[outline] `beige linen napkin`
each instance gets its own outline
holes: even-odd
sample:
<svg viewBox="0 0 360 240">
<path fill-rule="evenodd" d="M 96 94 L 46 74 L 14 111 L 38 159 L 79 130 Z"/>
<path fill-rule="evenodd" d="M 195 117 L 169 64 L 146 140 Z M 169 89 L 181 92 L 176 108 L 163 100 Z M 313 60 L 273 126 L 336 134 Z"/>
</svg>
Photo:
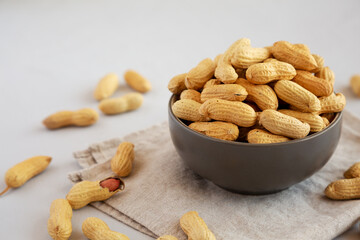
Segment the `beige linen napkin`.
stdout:
<svg viewBox="0 0 360 240">
<path fill-rule="evenodd" d="M 360 215 L 360 201 L 356 200 L 348 201 L 333 201 L 326 198 L 323 193 L 324 189 L 330 182 L 341 178 L 344 171 L 354 163 L 360 160 L 360 120 L 346 112 L 344 114 L 342 135 L 338 147 L 330 161 L 317 173 L 310 178 L 284 191 L 275 194 L 259 196 L 248 196 L 228 192 L 203 179 L 195 174 L 184 165 L 174 148 L 170 137 L 167 122 L 132 134 L 122 138 L 91 145 L 88 150 L 77 152 L 73 155 L 84 169 L 69 175 L 71 181 L 76 182 L 83 180 L 96 180 L 104 178 L 112 174 L 109 161 L 114 154 L 119 143 L 124 140 L 135 143 L 135 162 L 132 174 L 125 179 L 126 187 L 125 191 L 117 194 L 107 201 L 91 204 L 96 208 L 146 234 L 155 237 L 165 234 L 171 234 L 181 239 L 187 239 L 179 225 L 179 218 L 188 211 L 196 209 L 214 233 L 218 240 L 261 239 L 331 239 L 337 236 L 354 224 Z"/>
</svg>

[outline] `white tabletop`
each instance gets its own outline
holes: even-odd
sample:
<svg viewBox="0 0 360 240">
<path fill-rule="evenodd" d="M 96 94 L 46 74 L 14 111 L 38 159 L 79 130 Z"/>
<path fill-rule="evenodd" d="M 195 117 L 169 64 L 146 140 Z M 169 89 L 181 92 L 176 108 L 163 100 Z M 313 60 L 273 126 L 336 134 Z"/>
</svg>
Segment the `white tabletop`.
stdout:
<svg viewBox="0 0 360 240">
<path fill-rule="evenodd" d="M 213 57 L 222 52 L 234 41 L 242 37 L 251 38 L 253 46 L 267 46 L 278 40 L 307 44 L 313 52 L 323 56 L 326 64 L 332 68 L 336 75 L 335 90 L 345 93 L 348 103 L 347 108 L 360 116 L 360 101 L 349 91 L 349 77 L 360 72 L 360 1 L 314 1 L 310 0 L 288 1 L 99 1 L 92 0 L 72 1 L 25 1 L 1 0 L 0 5 L 0 133 L 1 150 L 0 155 L 0 179 L 4 176 L 6 170 L 18 162 L 35 155 L 50 155 L 54 159 L 47 170 L 18 189 L 10 191 L 0 198 L 0 239 L 49 239 L 46 227 L 51 200 L 64 197 L 72 185 L 67 178 L 67 173 L 81 169 L 72 156 L 72 152 L 87 148 L 89 144 L 121 136 L 167 120 L 167 104 L 170 94 L 167 89 L 167 82 L 173 75 L 187 71 L 205 57 Z M 69 128 L 53 131 L 46 130 L 41 121 L 48 115 L 59 110 L 73 110 L 86 107 L 97 108 L 97 103 L 92 96 L 97 81 L 108 72 L 118 73 L 122 77 L 125 70 L 131 68 L 137 70 L 152 82 L 153 90 L 145 95 L 145 104 L 137 111 L 111 117 L 100 114 L 99 122 L 89 128 Z M 140 233 L 91 207 L 85 207 L 73 213 L 73 234 L 71 239 L 85 239 L 81 231 L 81 225 L 84 219 L 90 216 L 96 216 L 107 222 L 111 229 L 124 233 L 132 239 L 143 240 L 151 238 Z M 130 91 L 123 83 L 116 96 Z M 0 188 L 5 188 L 5 183 L 1 182 Z M 359 237 L 358 232 L 351 235 Z M 343 239 L 352 239 L 349 235 Z"/>
</svg>

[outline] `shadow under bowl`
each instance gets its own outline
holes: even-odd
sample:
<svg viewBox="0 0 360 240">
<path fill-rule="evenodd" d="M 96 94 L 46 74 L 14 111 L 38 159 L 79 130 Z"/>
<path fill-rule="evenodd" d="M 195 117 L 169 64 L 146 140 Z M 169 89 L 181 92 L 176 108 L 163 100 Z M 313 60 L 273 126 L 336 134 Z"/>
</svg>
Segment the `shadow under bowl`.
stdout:
<svg viewBox="0 0 360 240">
<path fill-rule="evenodd" d="M 300 182 L 314 174 L 326 164 L 336 149 L 341 133 L 342 113 L 337 113 L 334 119 L 328 127 L 322 131 L 310 135 L 304 138 L 281 143 L 265 144 L 253 144 L 241 142 L 235 142 L 222 140 L 206 136 L 191 129 L 181 120 L 174 115 L 171 108 L 172 104 L 179 98 L 174 94 L 170 99 L 168 107 L 169 127 L 172 140 L 177 152 L 189 168 L 202 177 L 211 181 L 222 188 L 234 192 L 245 194 L 266 194 L 278 192 Z"/>
</svg>

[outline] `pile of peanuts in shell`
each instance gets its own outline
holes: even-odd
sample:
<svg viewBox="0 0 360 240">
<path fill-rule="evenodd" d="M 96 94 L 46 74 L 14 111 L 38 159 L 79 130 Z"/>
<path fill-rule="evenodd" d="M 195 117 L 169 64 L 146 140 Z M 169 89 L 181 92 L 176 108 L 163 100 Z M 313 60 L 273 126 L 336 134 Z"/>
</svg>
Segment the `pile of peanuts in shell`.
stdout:
<svg viewBox="0 0 360 240">
<path fill-rule="evenodd" d="M 311 53 L 304 44 L 291 44 L 284 41 L 276 42 L 272 47 L 258 48 L 251 48 L 249 39 L 244 38 L 237 41 L 223 54 L 218 55 L 214 60 L 205 59 L 187 73 L 175 76 L 168 85 L 169 91 L 181 97 L 172 107 L 174 114 L 181 119 L 192 122 L 189 127 L 208 136 L 226 140 L 247 141 L 251 143 L 276 143 L 304 137 L 310 133 L 323 130 L 334 119 L 334 113 L 342 111 L 345 105 L 345 98 L 341 93 L 333 94 L 334 74 L 328 67 L 324 67 L 324 60 L 319 56 Z M 103 201 L 124 190 L 125 185 L 122 179 L 130 175 L 135 157 L 134 144 L 123 141 L 118 147 L 117 151 L 109 163 L 114 175 L 98 181 L 82 181 L 75 184 L 70 190 L 64 199 L 56 199 L 51 203 L 47 229 L 50 236 L 55 240 L 69 239 L 72 233 L 72 212 L 96 201 Z M 131 93 L 119 98 L 110 98 L 119 87 L 117 74 L 108 74 L 99 81 L 94 93 L 94 98 L 100 102 L 99 109 L 105 114 L 117 114 L 137 109 L 142 105 L 143 99 L 141 94 L 151 90 L 151 83 L 135 71 L 127 71 L 124 76 L 128 85 L 140 93 Z M 52 158 L 48 156 L 35 156 L 18 163 L 7 171 L 5 175 L 6 189 L 0 193 L 0 197 L 11 188 L 19 188 L 29 180 L 44 171 L 51 162 Z M 360 162 L 350 167 L 344 174 L 345 179 L 335 181 L 326 188 L 325 194 L 328 198 L 336 200 L 356 199 L 360 198 Z M 46 118 L 43 123 L 49 130 L 70 126 L 90 126 L 98 120 L 98 115 L 95 110 L 87 108 L 76 111 L 60 111 Z M 196 211 L 189 211 L 180 218 L 180 226 L 189 239 L 198 240 L 216 240 L 214 235 Z M 128 236 L 111 230 L 105 222 L 95 217 L 89 217 L 82 223 L 82 231 L 86 237 L 93 240 L 106 239 L 129 240 Z M 360 97 L 360 75 L 354 75 L 350 82 L 353 91 Z M 156 240 L 178 240 L 172 235 L 163 235 Z"/>
<path fill-rule="evenodd" d="M 173 94 L 178 95 L 178 99 L 172 106 L 172 110 L 175 116 L 190 123 L 188 127 L 207 136 L 224 140 L 254 143 L 278 143 L 303 138 L 314 132 L 322 131 L 331 123 L 336 113 L 344 109 L 346 101 L 342 93 L 334 93 L 333 88 L 335 78 L 332 70 L 324 65 L 324 59 L 320 56 L 311 53 L 308 47 L 303 44 L 292 44 L 286 41 L 279 41 L 268 47 L 260 48 L 252 47 L 248 38 L 242 38 L 235 42 L 222 54 L 216 56 L 214 60 L 207 58 L 202 61 L 187 73 L 177 75 L 170 80 L 168 88 Z"/>
</svg>

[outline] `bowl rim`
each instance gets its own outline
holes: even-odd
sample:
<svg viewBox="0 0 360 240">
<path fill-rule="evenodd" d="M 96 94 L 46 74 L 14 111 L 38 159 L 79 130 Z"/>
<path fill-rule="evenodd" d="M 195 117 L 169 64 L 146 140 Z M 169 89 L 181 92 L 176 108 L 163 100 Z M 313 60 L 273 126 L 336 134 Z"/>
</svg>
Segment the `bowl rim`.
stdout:
<svg viewBox="0 0 360 240">
<path fill-rule="evenodd" d="M 174 115 L 173 111 L 172 110 L 172 102 L 174 98 L 179 96 L 178 95 L 172 94 L 169 101 L 168 106 L 168 112 L 170 113 L 171 117 L 175 119 L 185 130 L 189 132 L 197 135 L 202 138 L 204 138 L 211 141 L 220 143 L 240 146 L 255 147 L 263 147 L 280 146 L 294 144 L 306 141 L 317 137 L 325 133 L 334 127 L 341 119 L 343 114 L 342 111 L 337 113 L 334 114 L 336 114 L 333 120 L 328 127 L 323 130 L 314 133 L 303 138 L 298 139 L 294 139 L 287 142 L 274 143 L 262 144 L 256 143 L 258 144 L 243 142 L 231 141 L 214 138 L 198 132 L 188 127 L 184 122 Z"/>
</svg>

